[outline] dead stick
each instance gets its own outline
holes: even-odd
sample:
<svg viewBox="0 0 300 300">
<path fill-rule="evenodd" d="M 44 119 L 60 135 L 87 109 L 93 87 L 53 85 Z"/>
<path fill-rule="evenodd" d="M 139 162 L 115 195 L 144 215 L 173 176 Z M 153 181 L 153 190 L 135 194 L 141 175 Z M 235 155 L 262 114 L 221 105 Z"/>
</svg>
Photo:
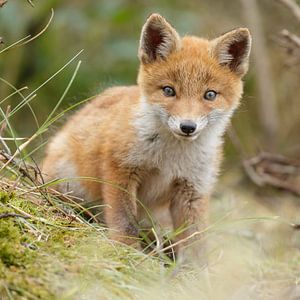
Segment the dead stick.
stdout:
<svg viewBox="0 0 300 300">
<path fill-rule="evenodd" d="M 25 216 L 20 214 L 12 213 L 2 213 L 4 214 L 0 214 L 0 219 L 12 217 L 18 217 L 26 219 L 27 219 L 31 218 L 29 216 Z"/>
</svg>

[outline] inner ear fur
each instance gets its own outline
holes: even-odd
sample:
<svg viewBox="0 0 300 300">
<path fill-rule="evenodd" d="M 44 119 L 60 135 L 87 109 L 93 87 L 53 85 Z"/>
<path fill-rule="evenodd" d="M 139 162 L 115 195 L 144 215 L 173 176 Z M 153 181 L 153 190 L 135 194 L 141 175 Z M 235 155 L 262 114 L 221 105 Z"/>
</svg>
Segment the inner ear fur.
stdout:
<svg viewBox="0 0 300 300">
<path fill-rule="evenodd" d="M 240 28 L 231 31 L 219 37 L 212 41 L 212 54 L 218 61 L 222 65 L 228 66 L 232 72 L 236 73 L 237 75 L 242 76 L 247 72 L 248 68 L 249 57 L 251 48 L 251 34 L 247 28 Z"/>
<path fill-rule="evenodd" d="M 180 48 L 180 37 L 176 31 L 161 15 L 157 14 L 150 15 L 142 29 L 140 42 L 139 53 L 139 57 L 142 63 L 150 63 L 158 59 L 166 59 L 168 55 Z"/>
</svg>

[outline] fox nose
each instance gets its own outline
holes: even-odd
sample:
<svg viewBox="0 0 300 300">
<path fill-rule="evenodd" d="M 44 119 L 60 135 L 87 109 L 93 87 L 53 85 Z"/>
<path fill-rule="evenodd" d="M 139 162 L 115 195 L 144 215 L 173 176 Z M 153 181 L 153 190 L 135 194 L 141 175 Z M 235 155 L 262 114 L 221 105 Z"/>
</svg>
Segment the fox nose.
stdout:
<svg viewBox="0 0 300 300">
<path fill-rule="evenodd" d="M 191 121 L 187 120 L 180 123 L 180 128 L 182 132 L 188 135 L 192 133 L 196 130 L 197 126 L 197 124 Z"/>
</svg>

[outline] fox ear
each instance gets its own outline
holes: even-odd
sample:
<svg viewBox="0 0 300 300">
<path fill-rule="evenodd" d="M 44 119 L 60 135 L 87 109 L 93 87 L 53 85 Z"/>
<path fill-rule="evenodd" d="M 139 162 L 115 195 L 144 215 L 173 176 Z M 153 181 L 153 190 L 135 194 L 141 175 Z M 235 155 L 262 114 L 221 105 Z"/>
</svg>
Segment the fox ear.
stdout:
<svg viewBox="0 0 300 300">
<path fill-rule="evenodd" d="M 142 29 L 140 42 L 139 53 L 139 57 L 142 63 L 150 63 L 160 58 L 165 59 L 168 55 L 174 51 L 178 50 L 180 47 L 180 37 L 176 31 L 161 15 L 157 14 L 151 14 Z"/>
<path fill-rule="evenodd" d="M 225 65 L 229 67 L 233 72 L 242 77 L 247 72 L 248 68 L 249 57 L 251 48 L 251 36 L 249 30 L 246 28 L 241 28 L 228 32 L 212 41 L 212 53 L 214 57 L 218 60 L 221 65 Z"/>
</svg>

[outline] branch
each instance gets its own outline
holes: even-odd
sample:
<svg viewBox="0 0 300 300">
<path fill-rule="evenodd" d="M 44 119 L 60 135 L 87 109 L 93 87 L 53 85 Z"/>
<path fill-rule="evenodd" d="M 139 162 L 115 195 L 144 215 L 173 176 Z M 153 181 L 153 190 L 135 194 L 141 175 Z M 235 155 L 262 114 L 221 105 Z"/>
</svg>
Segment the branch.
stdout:
<svg viewBox="0 0 300 300">
<path fill-rule="evenodd" d="M 296 35 L 289 32 L 289 31 L 285 29 L 280 32 L 281 35 L 287 42 L 295 47 L 300 49 L 300 37 Z"/>
<path fill-rule="evenodd" d="M 298 4 L 293 0 L 276 0 L 280 2 L 284 5 L 289 9 L 290 9 L 290 10 L 296 18 L 299 23 L 300 21 L 300 8 Z"/>
<path fill-rule="evenodd" d="M 292 33 L 285 29 L 284 29 L 280 32 L 280 36 L 277 39 L 278 44 L 285 49 L 288 55 L 286 64 L 290 67 L 295 67 L 297 68 L 300 62 L 300 37 Z"/>
<path fill-rule="evenodd" d="M 300 162 L 286 158 L 286 157 L 269 153 L 262 153 L 252 158 L 243 161 L 243 165 L 246 172 L 252 181 L 259 186 L 271 185 L 271 186 L 289 191 L 297 195 L 300 195 Z"/>
</svg>

